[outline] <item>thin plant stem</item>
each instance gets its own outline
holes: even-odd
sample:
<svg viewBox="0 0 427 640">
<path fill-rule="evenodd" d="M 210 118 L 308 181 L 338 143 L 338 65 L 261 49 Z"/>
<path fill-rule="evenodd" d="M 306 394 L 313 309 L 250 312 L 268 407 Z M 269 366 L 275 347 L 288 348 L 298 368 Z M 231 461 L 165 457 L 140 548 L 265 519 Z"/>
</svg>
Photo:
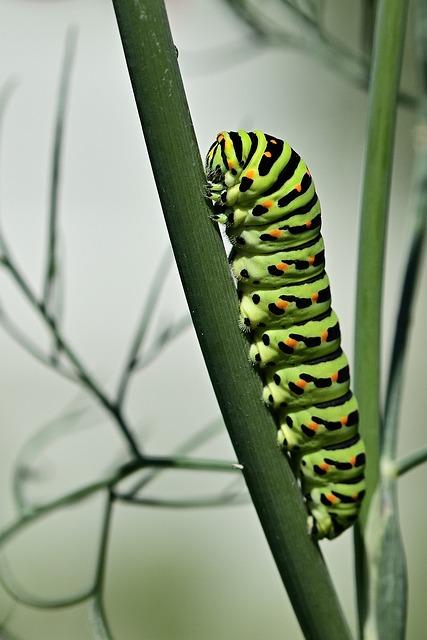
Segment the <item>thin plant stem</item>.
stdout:
<svg viewBox="0 0 427 640">
<path fill-rule="evenodd" d="M 136 458 L 123 465 L 107 476 L 102 479 L 59 497 L 41 505 L 33 505 L 12 523 L 0 531 L 0 547 L 7 543 L 13 535 L 44 515 L 58 509 L 72 505 L 102 491 L 110 491 L 126 478 L 146 467 L 151 467 L 165 469 L 181 469 L 199 471 L 240 473 L 240 469 L 233 463 L 224 461 L 181 457 L 177 458 L 158 456 L 147 456 Z"/>
<path fill-rule="evenodd" d="M 234 493 L 221 494 L 217 496 L 202 496 L 197 498 L 179 499 L 157 498 L 148 496 L 146 497 L 132 497 L 125 494 L 116 494 L 117 500 L 130 504 L 175 509 L 182 509 L 207 508 L 229 506 L 235 506 L 239 504 L 248 504 L 249 498 L 246 493 Z"/>
<path fill-rule="evenodd" d="M 92 596 L 94 588 L 92 584 L 90 587 L 71 595 L 60 598 L 42 598 L 37 595 L 32 594 L 27 591 L 20 585 L 17 582 L 9 567 L 3 558 L 0 565 L 0 583 L 9 596 L 19 603 L 33 608 L 44 609 L 55 609 L 72 607 L 82 603 Z"/>
<path fill-rule="evenodd" d="M 368 129 L 362 197 L 356 300 L 355 365 L 355 390 L 360 405 L 361 421 L 360 426 L 367 450 L 366 493 L 359 520 L 360 526 L 355 527 L 355 554 L 359 623 L 360 634 L 367 614 L 368 579 L 363 534 L 371 499 L 378 483 L 379 469 L 381 417 L 380 400 L 380 337 L 384 255 L 390 187 L 398 94 L 407 10 L 407 0 L 380 0 L 377 12 L 373 52 L 373 63 L 369 96 Z"/>
<path fill-rule="evenodd" d="M 23 512 L 33 507 L 32 502 L 26 498 L 24 490 L 24 483 L 30 471 L 31 474 L 32 466 L 42 448 L 52 441 L 59 434 L 74 432 L 77 428 L 81 419 L 88 410 L 87 406 L 77 406 L 73 403 L 70 408 L 41 426 L 24 444 L 18 453 L 15 461 L 12 479 L 12 490 L 16 506 L 19 512 Z"/>
<path fill-rule="evenodd" d="M 2 135 L 2 130 L 3 126 L 5 113 L 11 97 L 17 85 L 17 81 L 13 78 L 11 78 L 5 82 L 0 89 L 0 139 Z"/>
<path fill-rule="evenodd" d="M 102 525 L 101 530 L 101 536 L 99 548 L 94 586 L 93 606 L 92 613 L 95 618 L 95 627 L 100 633 L 101 638 L 113 639 L 113 637 L 105 610 L 104 601 L 104 590 L 108 544 L 111 530 L 111 520 L 113 512 L 114 496 L 111 490 L 108 493 L 105 505 Z"/>
<path fill-rule="evenodd" d="M 215 472 L 230 472 L 239 473 L 240 469 L 236 463 L 228 461 L 204 459 L 202 458 L 192 458 L 181 456 L 174 456 L 170 457 L 166 456 L 144 456 L 141 466 L 165 469 L 181 469 L 202 471 Z"/>
<path fill-rule="evenodd" d="M 131 343 L 125 365 L 119 381 L 116 404 L 120 409 L 123 405 L 130 378 L 137 365 L 138 360 L 137 357 L 150 324 L 162 289 L 161 285 L 164 281 L 168 271 L 172 263 L 172 254 L 169 247 L 165 252 L 154 275 L 147 298 L 144 304 L 141 318 L 134 337 Z"/>
<path fill-rule="evenodd" d="M 125 438 L 132 456 L 140 456 L 140 449 L 119 407 L 111 401 L 88 371 L 60 331 L 57 319 L 51 312 L 49 302 L 57 268 L 57 241 L 58 193 L 59 185 L 64 121 L 72 63 L 75 50 L 77 33 L 72 27 L 67 34 L 66 48 L 62 72 L 54 140 L 51 177 L 51 188 L 47 261 L 43 291 L 43 297 L 39 300 L 15 262 L 7 245 L 4 235 L 0 228 L 0 262 L 12 278 L 29 303 L 41 317 L 56 346 L 58 351 L 63 351 L 77 373 L 75 381 L 79 382 L 94 395 L 111 416 Z M 55 356 L 49 359 L 17 329 L 8 322 L 3 312 L 3 320 L 9 333 L 13 337 L 28 351 L 35 355 L 39 361 L 52 367 L 62 375 L 74 381 L 73 374 L 66 371 Z M 0 117 L 2 116 L 14 85 L 12 81 L 4 86 L 0 96 Z"/>
<path fill-rule="evenodd" d="M 427 445 L 402 458 L 395 463 L 395 472 L 398 476 L 402 476 L 411 470 L 427 462 Z"/>
<path fill-rule="evenodd" d="M 18 268 L 6 244 L 4 237 L 0 236 L 0 245 L 3 252 L 0 261 L 13 279 L 29 303 L 41 317 L 50 333 L 51 333 L 61 350 L 66 356 L 77 372 L 79 380 L 86 388 L 90 390 L 113 418 L 124 436 L 132 455 L 140 456 L 140 450 L 119 408 L 113 403 L 109 399 L 92 376 L 90 374 L 70 345 L 63 336 L 56 322 L 55 318 L 50 315 L 45 306 L 37 297 L 33 291 L 25 278 Z"/>
<path fill-rule="evenodd" d="M 15 325 L 3 309 L 0 309 L 0 324 L 4 331 L 23 349 L 30 355 L 44 365 L 50 368 L 63 377 L 74 382 L 78 382 L 78 378 L 74 374 L 74 373 L 65 369 L 59 361 L 46 354 L 24 333 Z"/>
<path fill-rule="evenodd" d="M 107 618 L 103 601 L 97 596 L 92 599 L 91 606 L 91 618 L 93 622 L 93 626 L 92 629 L 95 635 L 94 636 L 95 640 L 114 640 L 111 632 Z"/>
<path fill-rule="evenodd" d="M 76 27 L 70 27 L 67 31 L 64 55 L 62 66 L 57 108 L 52 155 L 52 163 L 50 175 L 50 195 L 48 221 L 48 233 L 47 252 L 42 296 L 44 307 L 52 313 L 52 303 L 53 295 L 57 296 L 59 261 L 57 245 L 59 202 L 59 194 L 61 179 L 61 173 L 65 119 L 69 92 L 70 82 L 77 41 L 77 31 Z"/>
<path fill-rule="evenodd" d="M 381 416 L 380 405 L 380 334 L 384 255 L 395 130 L 397 99 L 397 89 L 399 83 L 407 7 L 406 0 L 395 1 L 381 0 L 378 12 L 374 49 L 373 69 L 368 122 L 368 137 L 366 150 L 363 188 L 357 283 L 355 353 L 355 387 L 361 409 L 361 431 L 365 441 L 368 455 L 367 478 L 367 495 L 364 501 L 361 520 L 363 525 L 370 499 L 378 479 L 379 457 L 379 440 Z"/>
<path fill-rule="evenodd" d="M 222 419 L 217 419 L 187 438 L 180 446 L 176 448 L 172 455 L 177 455 L 182 456 L 188 454 L 209 441 L 213 437 L 219 433 L 219 427 L 224 425 Z M 145 476 L 137 481 L 124 495 L 128 498 L 132 498 L 148 484 L 154 480 L 161 470 L 159 469 L 151 469 Z"/>
<path fill-rule="evenodd" d="M 375 17 L 377 6 L 377 0 L 362 0 L 362 13 L 360 37 L 362 48 L 369 57 L 372 53 L 373 39 L 375 21 Z"/>
<path fill-rule="evenodd" d="M 416 152 L 414 165 L 412 194 L 410 208 L 413 213 L 413 226 L 401 290 L 388 379 L 384 421 L 382 454 L 386 460 L 391 461 L 396 458 L 396 450 L 400 403 L 404 376 L 404 370 L 415 297 L 419 280 L 426 237 L 427 223 L 427 69 L 427 9 L 424 2 L 419 2 L 417 8 L 417 49 L 423 80 L 423 90 L 415 133 L 415 148 Z"/>
<path fill-rule="evenodd" d="M 105 478 L 42 505 L 30 504 L 20 501 L 21 513 L 17 520 L 0 532 L 0 547 L 4 545 L 17 533 L 43 516 L 86 499 L 99 492 L 106 492 L 106 503 L 101 531 L 98 559 L 93 584 L 77 593 L 59 598 L 41 598 L 30 593 L 20 586 L 4 560 L 0 566 L 0 582 L 11 597 L 22 604 L 40 609 L 54 609 L 74 606 L 92 598 L 98 615 L 103 616 L 103 607 L 100 594 L 104 580 L 107 546 L 113 503 L 116 498 L 124 502 L 168 508 L 188 508 L 216 506 L 224 506 L 230 504 L 242 504 L 245 500 L 244 494 L 229 490 L 217 496 L 202 497 L 186 500 L 171 500 L 159 498 L 135 499 L 119 493 L 114 489 L 124 479 L 143 468 L 168 469 L 235 473 L 240 471 L 233 463 L 224 461 L 178 457 L 174 458 L 154 456 L 135 460 L 117 469 Z"/>
<path fill-rule="evenodd" d="M 189 315 L 185 315 L 174 323 L 168 326 L 155 337 L 152 343 L 142 355 L 136 361 L 135 369 L 139 370 L 145 368 L 155 360 L 160 355 L 162 351 L 169 343 L 180 335 L 193 324 Z"/>
<path fill-rule="evenodd" d="M 424 143 L 415 161 L 416 172 L 414 188 L 415 200 L 415 219 L 401 291 L 399 308 L 397 317 L 387 389 L 387 393 L 383 434 L 383 457 L 389 460 L 394 460 L 396 453 L 396 449 L 399 412 L 404 374 L 404 368 L 407 352 L 408 341 L 415 296 L 420 274 L 421 262 L 425 240 L 427 225 L 427 144 Z M 419 125 L 427 129 L 427 110 Z"/>
</svg>

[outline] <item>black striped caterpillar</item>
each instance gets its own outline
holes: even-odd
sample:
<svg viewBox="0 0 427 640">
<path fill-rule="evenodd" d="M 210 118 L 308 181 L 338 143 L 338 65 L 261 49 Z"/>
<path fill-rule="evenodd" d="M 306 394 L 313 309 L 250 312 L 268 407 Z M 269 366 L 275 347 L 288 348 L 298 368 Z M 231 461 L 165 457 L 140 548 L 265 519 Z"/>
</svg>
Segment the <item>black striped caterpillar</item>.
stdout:
<svg viewBox="0 0 427 640">
<path fill-rule="evenodd" d="M 240 130 L 236 132 L 221 132 L 208 151 L 206 162 L 208 194 L 213 206 L 212 219 L 226 225 L 226 232 L 233 246 L 229 259 L 237 282 L 242 329 L 249 332 L 251 342 L 250 357 L 261 373 L 264 385 L 263 396 L 274 415 L 278 426 L 278 441 L 296 469 L 309 514 L 308 529 L 316 538 L 334 538 L 353 523 L 357 517 L 364 492 L 365 451 L 363 442 L 358 432 L 358 404 L 351 391 L 348 361 L 341 348 L 341 337 L 338 319 L 332 308 L 328 276 L 325 271 L 324 246 L 321 234 L 320 205 L 311 176 L 304 161 L 286 142 L 260 131 L 247 132 Z"/>
</svg>

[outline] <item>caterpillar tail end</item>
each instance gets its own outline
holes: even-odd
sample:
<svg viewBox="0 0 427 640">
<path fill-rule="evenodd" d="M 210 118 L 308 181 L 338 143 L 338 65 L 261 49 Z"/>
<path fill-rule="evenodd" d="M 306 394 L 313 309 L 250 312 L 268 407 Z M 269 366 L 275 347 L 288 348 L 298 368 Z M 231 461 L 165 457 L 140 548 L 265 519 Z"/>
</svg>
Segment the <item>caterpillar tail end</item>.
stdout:
<svg viewBox="0 0 427 640">
<path fill-rule="evenodd" d="M 330 517 L 326 512 L 322 512 L 321 514 L 312 512 L 307 518 L 307 528 L 308 534 L 318 540 L 325 538 L 333 539 L 337 534 L 334 527 L 333 523 Z"/>
<path fill-rule="evenodd" d="M 307 504 L 311 514 L 307 518 L 307 527 L 309 535 L 313 536 L 317 541 L 326 538 L 331 540 L 337 537 L 354 523 L 355 517 L 350 515 L 346 516 L 345 515 L 337 516 L 336 514 L 332 515 L 321 505 Z"/>
</svg>

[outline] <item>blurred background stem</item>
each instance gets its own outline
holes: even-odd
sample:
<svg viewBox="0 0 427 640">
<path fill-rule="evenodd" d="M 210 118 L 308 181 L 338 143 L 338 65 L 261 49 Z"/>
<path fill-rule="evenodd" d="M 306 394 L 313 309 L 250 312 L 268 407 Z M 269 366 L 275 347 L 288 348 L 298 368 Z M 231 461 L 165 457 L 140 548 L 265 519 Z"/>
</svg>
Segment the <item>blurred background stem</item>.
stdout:
<svg viewBox="0 0 427 640">
<path fill-rule="evenodd" d="M 378 482 L 379 468 L 381 418 L 380 395 L 381 316 L 384 257 L 395 132 L 397 104 L 406 22 L 407 0 L 379 0 L 375 28 L 368 117 L 368 129 L 363 186 L 359 246 L 356 306 L 355 352 L 355 391 L 359 401 L 361 418 L 361 432 L 365 441 L 367 453 L 366 493 L 358 525 L 355 531 L 355 555 L 360 631 L 367 616 L 368 581 L 364 541 L 364 534 L 370 502 Z"/>
</svg>

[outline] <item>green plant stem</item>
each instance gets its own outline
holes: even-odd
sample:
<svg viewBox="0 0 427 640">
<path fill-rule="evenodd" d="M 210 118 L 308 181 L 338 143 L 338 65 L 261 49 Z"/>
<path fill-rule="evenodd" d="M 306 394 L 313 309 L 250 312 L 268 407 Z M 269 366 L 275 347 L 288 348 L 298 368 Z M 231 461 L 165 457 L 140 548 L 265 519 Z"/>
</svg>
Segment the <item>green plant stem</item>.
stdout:
<svg viewBox="0 0 427 640">
<path fill-rule="evenodd" d="M 380 430 L 380 341 L 383 268 L 395 129 L 397 98 L 405 28 L 407 4 L 406 0 L 381 0 L 378 11 L 374 47 L 374 56 L 368 120 L 368 132 L 362 202 L 357 283 L 355 351 L 355 387 L 361 410 L 361 430 L 367 448 L 368 460 L 366 479 L 367 491 L 361 520 L 363 525 L 370 498 L 378 481 Z"/>
<path fill-rule="evenodd" d="M 355 545 L 359 611 L 359 622 L 362 628 L 366 613 L 367 578 L 363 542 L 363 531 L 366 523 L 369 504 L 378 482 L 379 466 L 381 414 L 380 409 L 380 334 L 384 254 L 386 233 L 398 93 L 407 11 L 407 0 L 380 0 L 377 12 L 373 52 L 373 63 L 369 101 L 368 130 L 363 187 L 357 283 L 355 348 L 355 390 L 360 404 L 361 430 L 367 449 L 366 495 L 360 517 L 360 530 L 356 530 Z"/>
<path fill-rule="evenodd" d="M 217 230 L 208 219 L 209 210 L 203 196 L 205 181 L 163 2 L 159 0 L 113 0 L 127 64 L 151 162 L 177 263 L 197 334 L 220 407 L 252 498 L 277 565 L 306 638 L 346 640 L 350 635 L 321 554 L 306 532 L 306 512 L 294 476 L 275 443 L 277 430 L 272 417 L 261 401 L 261 381 L 248 364 L 246 339 L 238 327 L 238 303 L 221 240 Z"/>
<path fill-rule="evenodd" d="M 101 637 L 109 638 L 113 638 L 106 613 L 104 603 L 104 590 L 106 567 L 108 545 L 111 529 L 111 523 L 113 511 L 114 496 L 111 490 L 108 493 L 104 509 L 103 519 L 101 529 L 101 536 L 98 554 L 96 571 L 94 585 L 93 613 L 95 617 L 95 627 L 98 631 L 101 626 Z"/>
<path fill-rule="evenodd" d="M 144 304 L 142 315 L 134 337 L 131 343 L 124 368 L 119 381 L 117 393 L 117 406 L 121 408 L 123 405 L 131 376 L 137 366 L 138 360 L 137 358 L 154 313 L 162 289 L 161 284 L 164 280 L 168 270 L 172 263 L 172 255 L 168 247 L 161 260 L 153 278 L 147 298 Z"/>
<path fill-rule="evenodd" d="M 63 143 L 63 135 L 71 75 L 77 40 L 77 31 L 76 27 L 71 27 L 67 32 L 58 99 L 52 155 L 52 164 L 50 176 L 50 195 L 48 221 L 48 231 L 47 252 L 43 288 L 43 302 L 47 310 L 52 313 L 52 297 L 58 293 L 53 290 L 57 287 L 59 260 L 57 247 L 59 198 L 59 192 L 61 177 L 61 166 Z"/>
<path fill-rule="evenodd" d="M 248 504 L 248 498 L 247 494 L 235 492 L 231 492 L 214 496 L 202 496 L 198 498 L 178 499 L 159 498 L 151 497 L 134 497 L 123 494 L 116 494 L 116 499 L 129 504 L 156 507 L 178 509 L 210 508 L 214 507 L 235 506 L 239 504 Z"/>
<path fill-rule="evenodd" d="M 12 491 L 16 507 L 21 514 L 32 507 L 32 502 L 26 497 L 24 488 L 35 468 L 36 462 L 42 451 L 60 435 L 69 434 L 77 429 L 81 420 L 88 410 L 88 406 L 77 405 L 74 401 L 67 410 L 62 412 L 54 418 L 45 423 L 35 431 L 18 452 L 14 462 L 12 478 Z"/>
<path fill-rule="evenodd" d="M 411 453 L 399 460 L 395 464 L 395 473 L 399 476 L 403 475 L 409 471 L 426 462 L 427 460 L 427 446 L 426 446 Z"/>
<path fill-rule="evenodd" d="M 212 438 L 219 433 L 223 425 L 222 419 L 218 418 L 218 419 L 210 423 L 200 430 L 186 439 L 174 450 L 173 455 L 177 455 L 182 456 L 187 454 L 206 443 Z M 124 494 L 121 494 L 128 498 L 134 498 L 144 487 L 155 479 L 161 470 L 159 469 L 152 469 L 142 478 L 138 479 L 136 483 Z"/>
<path fill-rule="evenodd" d="M 423 92 L 420 101 L 417 124 L 415 130 L 415 157 L 412 184 L 410 208 L 413 218 L 413 225 L 402 286 L 395 330 L 386 399 L 382 454 L 386 460 L 393 461 L 396 455 L 397 436 L 400 404 L 404 375 L 404 370 L 413 310 L 422 263 L 422 259 L 426 236 L 427 224 L 427 143 L 425 139 L 427 126 L 427 9 L 424 1 L 419 1 L 417 8 L 417 49 L 423 81 L 422 86 Z"/>
<path fill-rule="evenodd" d="M 420 142 L 418 151 L 416 155 L 413 185 L 413 207 L 415 216 L 414 227 L 412 233 L 401 291 L 399 307 L 395 331 L 388 383 L 383 434 L 383 444 L 382 455 L 390 461 L 395 459 L 396 455 L 397 433 L 405 363 L 414 302 L 419 278 L 427 226 L 427 146 L 426 142 Z M 418 130 L 427 129 L 427 97 L 423 97 L 423 108 L 418 121 Z"/>
<path fill-rule="evenodd" d="M 89 599 L 93 594 L 94 589 L 93 585 L 77 593 L 64 597 L 60 597 L 53 599 L 42 598 L 37 595 L 30 594 L 18 584 L 10 569 L 3 560 L 0 566 L 0 583 L 9 596 L 19 603 L 30 607 L 42 609 L 55 609 L 72 607 L 82 603 Z"/>
<path fill-rule="evenodd" d="M 4 82 L 0 88 L 0 140 L 2 140 L 3 134 L 3 129 L 6 110 L 13 93 L 16 88 L 17 82 L 15 78 L 10 78 Z"/>
<path fill-rule="evenodd" d="M 179 469 L 198 471 L 240 473 L 240 470 L 233 463 L 215 460 L 178 457 L 147 456 L 143 457 L 138 457 L 123 465 L 104 478 L 39 506 L 32 506 L 11 524 L 0 531 L 0 547 L 6 544 L 10 539 L 14 535 L 43 516 L 58 509 L 70 506 L 102 491 L 112 491 L 121 481 L 144 468 Z"/>
<path fill-rule="evenodd" d="M 141 463 L 140 468 L 144 467 L 148 467 L 160 469 L 181 469 L 214 472 L 229 472 L 240 473 L 240 469 L 235 463 L 226 461 L 205 459 L 190 458 L 178 456 L 169 457 L 155 456 L 145 456 Z"/>
<path fill-rule="evenodd" d="M 53 360 L 52 357 L 43 352 L 25 333 L 21 331 L 19 327 L 14 323 L 4 310 L 0 308 L 0 325 L 9 336 L 13 340 L 30 355 L 44 365 L 53 369 L 61 376 L 73 382 L 78 382 L 78 379 L 72 372 L 65 369 L 57 359 Z"/>
<path fill-rule="evenodd" d="M 167 326 L 164 330 L 159 332 L 158 335 L 154 337 L 152 342 L 145 352 L 137 359 L 135 367 L 136 370 L 140 370 L 147 367 L 150 364 L 160 355 L 165 347 L 173 340 L 179 336 L 192 325 L 190 314 L 186 314 L 175 322 L 174 322 Z"/>
<path fill-rule="evenodd" d="M 361 38 L 360 36 L 362 48 L 366 55 L 370 57 L 372 51 L 376 9 L 377 0 L 362 0 Z"/>
<path fill-rule="evenodd" d="M 90 586 L 70 595 L 56 598 L 42 598 L 29 592 L 18 583 L 5 561 L 0 564 L 0 582 L 8 594 L 16 601 L 27 606 L 43 609 L 55 609 L 75 606 L 91 599 L 96 623 L 104 626 L 108 634 L 108 623 L 103 604 L 103 588 L 108 540 L 114 500 L 118 499 L 124 502 L 154 507 L 173 508 L 195 508 L 244 504 L 247 500 L 247 496 L 241 492 L 225 490 L 217 496 L 207 496 L 189 499 L 170 499 L 149 497 L 145 498 L 133 498 L 116 492 L 115 488 L 122 480 L 144 468 L 160 470 L 177 469 L 194 471 L 231 472 L 236 474 L 240 471 L 230 462 L 205 459 L 196 459 L 181 457 L 172 458 L 152 456 L 143 459 L 139 458 L 124 465 L 105 478 L 42 505 L 30 505 L 20 500 L 21 514 L 17 520 L 0 532 L 0 547 L 6 544 L 12 537 L 41 517 L 62 508 L 75 504 L 100 492 L 106 492 L 106 501 L 101 529 L 100 542 L 94 580 Z"/>
</svg>

